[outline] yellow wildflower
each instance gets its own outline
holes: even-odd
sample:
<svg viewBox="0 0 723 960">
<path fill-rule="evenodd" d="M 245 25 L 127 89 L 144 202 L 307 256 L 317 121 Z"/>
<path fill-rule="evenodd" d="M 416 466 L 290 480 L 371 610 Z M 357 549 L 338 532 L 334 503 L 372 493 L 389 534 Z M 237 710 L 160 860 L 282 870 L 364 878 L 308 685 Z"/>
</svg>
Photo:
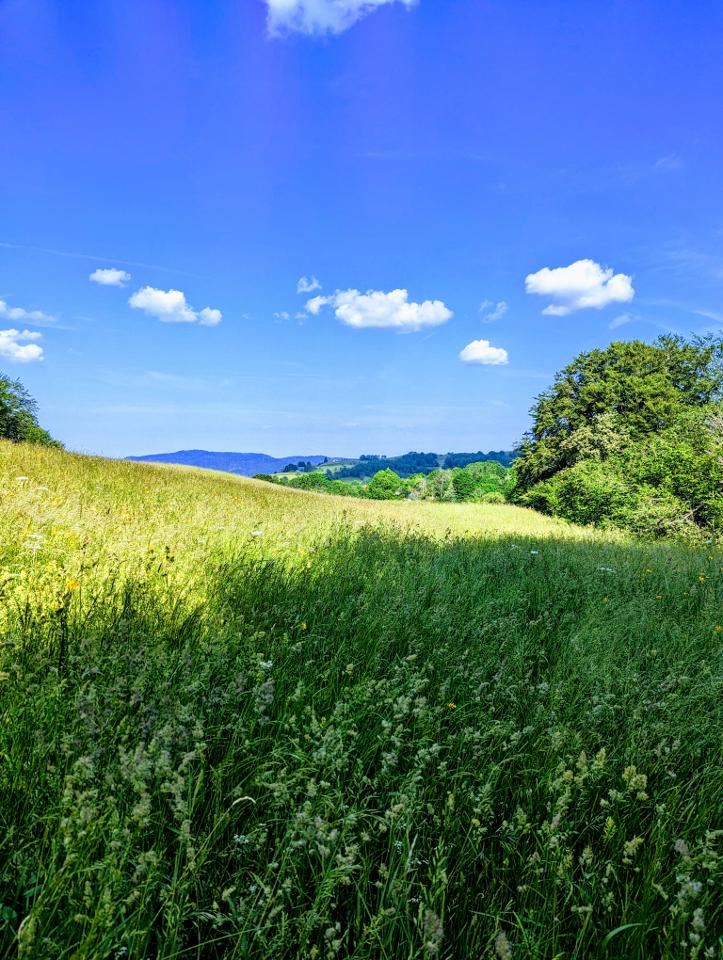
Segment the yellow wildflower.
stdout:
<svg viewBox="0 0 723 960">
<path fill-rule="evenodd" d="M 66 584 L 66 591 L 74 591 L 80 588 L 80 584 L 79 580 L 75 579 L 69 579 Z"/>
<path fill-rule="evenodd" d="M 451 701 L 448 704 L 448 708 L 451 710 L 455 710 L 457 707 L 456 703 L 455 703 Z"/>
</svg>

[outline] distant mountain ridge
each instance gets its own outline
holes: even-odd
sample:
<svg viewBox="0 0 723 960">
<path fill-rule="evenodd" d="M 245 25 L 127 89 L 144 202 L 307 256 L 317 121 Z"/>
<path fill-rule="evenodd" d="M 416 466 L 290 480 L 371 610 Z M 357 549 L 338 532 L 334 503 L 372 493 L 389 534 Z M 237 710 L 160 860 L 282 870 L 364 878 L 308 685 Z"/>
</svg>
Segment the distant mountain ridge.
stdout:
<svg viewBox="0 0 723 960">
<path fill-rule="evenodd" d="M 282 470 L 287 464 L 308 461 L 316 465 L 329 461 L 333 463 L 335 458 L 329 458 L 322 455 L 314 455 L 275 457 L 261 453 L 229 452 L 219 452 L 203 450 L 182 450 L 174 452 L 125 457 L 129 460 L 139 462 L 153 462 L 192 466 L 228 472 L 246 476 L 252 476 L 258 473 L 273 473 Z"/>
</svg>

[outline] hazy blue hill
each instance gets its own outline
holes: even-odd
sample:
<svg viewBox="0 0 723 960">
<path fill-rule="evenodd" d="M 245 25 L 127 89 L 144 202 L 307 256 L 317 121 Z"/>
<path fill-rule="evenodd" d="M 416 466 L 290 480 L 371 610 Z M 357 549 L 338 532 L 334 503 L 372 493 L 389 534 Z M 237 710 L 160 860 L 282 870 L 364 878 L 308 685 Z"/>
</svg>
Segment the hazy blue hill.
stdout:
<svg viewBox="0 0 723 960">
<path fill-rule="evenodd" d="M 151 454 L 140 456 L 130 456 L 125 459 L 134 461 L 166 463 L 199 467 L 229 472 L 249 476 L 259 473 L 272 473 L 282 470 L 287 464 L 302 461 L 309 461 L 316 465 L 324 462 L 326 458 L 322 455 L 292 455 L 281 457 L 275 457 L 261 453 L 235 452 L 218 452 L 202 450 L 184 450 L 170 453 Z"/>
</svg>

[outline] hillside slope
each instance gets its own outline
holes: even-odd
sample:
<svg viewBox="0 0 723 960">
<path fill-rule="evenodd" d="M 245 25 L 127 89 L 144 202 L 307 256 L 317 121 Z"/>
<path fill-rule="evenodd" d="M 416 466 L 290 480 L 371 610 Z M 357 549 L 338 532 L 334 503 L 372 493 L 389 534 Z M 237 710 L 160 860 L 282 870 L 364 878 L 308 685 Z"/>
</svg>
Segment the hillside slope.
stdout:
<svg viewBox="0 0 723 960">
<path fill-rule="evenodd" d="M 38 448 L 0 444 L 0 623 L 0 955 L 86 960 L 109 957 L 309 958 L 652 957 L 706 956 L 720 925 L 717 803 L 719 774 L 721 553 L 643 544 L 570 526 L 512 506 L 368 502 L 308 494 L 214 472 L 86 458 Z"/>
</svg>

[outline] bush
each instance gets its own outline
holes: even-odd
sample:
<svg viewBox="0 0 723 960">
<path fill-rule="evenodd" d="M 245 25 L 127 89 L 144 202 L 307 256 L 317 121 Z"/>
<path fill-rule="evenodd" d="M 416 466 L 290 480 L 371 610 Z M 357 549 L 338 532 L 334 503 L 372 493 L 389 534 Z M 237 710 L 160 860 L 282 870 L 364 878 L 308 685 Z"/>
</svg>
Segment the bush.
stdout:
<svg viewBox="0 0 723 960">
<path fill-rule="evenodd" d="M 491 491 L 481 495 L 478 502 L 490 504 L 502 504 L 506 502 L 506 497 L 502 493 L 495 491 Z"/>
</svg>

